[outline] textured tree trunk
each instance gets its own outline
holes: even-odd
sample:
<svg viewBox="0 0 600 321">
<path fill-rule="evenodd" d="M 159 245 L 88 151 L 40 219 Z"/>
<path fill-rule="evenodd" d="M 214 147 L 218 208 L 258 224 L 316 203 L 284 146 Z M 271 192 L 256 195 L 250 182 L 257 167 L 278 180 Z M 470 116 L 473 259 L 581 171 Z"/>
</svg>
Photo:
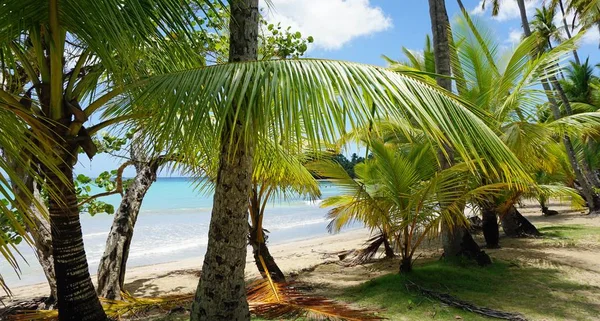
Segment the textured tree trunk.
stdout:
<svg viewBox="0 0 600 321">
<path fill-rule="evenodd" d="M 61 172 L 68 181 L 64 182 L 51 171 L 45 173 L 49 184 L 53 186 L 55 195 L 51 196 L 49 200 L 49 211 L 52 239 L 52 244 L 57 285 L 57 293 L 59 309 L 59 321 L 105 321 L 107 318 L 101 305 L 91 280 L 82 235 L 77 198 L 73 184 L 73 180 L 74 148 L 69 148 L 66 162 L 58 165 Z"/>
<path fill-rule="evenodd" d="M 482 227 L 484 236 L 486 243 L 486 248 L 499 248 L 499 229 L 498 220 L 495 207 L 493 204 L 484 204 L 481 206 L 482 216 Z"/>
<path fill-rule="evenodd" d="M 125 194 L 115 215 L 111 229 L 107 239 L 105 250 L 98 267 L 98 285 L 97 292 L 100 297 L 116 300 L 120 300 L 123 289 L 125 277 L 127 260 L 133 235 L 134 229 L 144 197 L 154 181 L 156 180 L 157 172 L 160 164 L 156 160 L 148 162 L 146 158 L 142 156 L 142 152 L 133 141 L 131 147 L 131 153 L 136 169 L 136 176 L 126 189 Z"/>
<path fill-rule="evenodd" d="M 200 280 L 192 306 L 191 321 L 249 321 L 250 315 L 246 295 L 244 275 L 248 229 L 248 200 L 250 196 L 252 184 L 253 145 L 250 135 L 244 135 L 246 126 L 240 121 L 245 120 L 249 110 L 241 109 L 237 124 L 233 122 L 234 116 L 230 115 L 229 120 L 222 133 L 221 140 L 221 150 L 209 234 L 209 238 Z M 230 41 L 229 62 L 236 62 L 257 60 L 258 32 L 258 0 L 238 0 L 230 2 Z"/>
<path fill-rule="evenodd" d="M 566 35 L 567 35 L 567 39 L 571 39 L 572 37 L 571 31 L 569 29 L 568 23 L 566 19 L 565 11 L 564 7 L 563 2 L 564 1 L 560 0 L 558 1 L 562 16 L 562 20 Z M 574 50 L 572 51 L 575 62 L 579 65 L 581 64 L 580 59 L 578 53 L 576 49 L 572 49 Z"/>
<path fill-rule="evenodd" d="M 55 304 L 57 297 L 57 289 L 56 278 L 54 269 L 52 243 L 51 228 L 50 223 L 47 218 L 39 210 L 33 203 L 30 212 L 36 228 L 35 230 L 27 230 L 32 236 L 34 242 L 36 254 L 39 262 L 43 270 L 50 288 L 50 295 L 46 301 L 46 309 L 50 309 L 53 304 Z M 33 195 L 39 204 L 43 204 L 39 190 L 34 183 Z"/>
<path fill-rule="evenodd" d="M 12 166 L 14 170 L 18 173 L 25 186 L 29 191 L 29 196 L 33 196 L 34 200 L 28 199 L 27 193 L 23 193 L 17 184 L 12 183 L 12 189 L 17 197 L 23 201 L 28 206 L 24 210 L 28 210 L 32 223 L 35 228 L 30 228 L 30 226 L 26 225 L 27 232 L 30 234 L 34 242 L 34 247 L 38 261 L 44 272 L 50 288 L 50 294 L 46 302 L 46 308 L 50 308 L 56 301 L 57 296 L 56 283 L 52 253 L 52 241 L 50 224 L 48 220 L 47 208 L 45 215 L 40 211 L 39 206 L 43 206 L 44 202 L 41 197 L 39 189 L 36 182 L 20 168 L 16 166 Z"/>
<path fill-rule="evenodd" d="M 440 75 L 451 76 L 452 72 L 451 65 L 449 39 L 449 32 L 450 25 L 444 0 L 429 0 L 429 7 L 433 38 L 436 73 Z M 453 228 L 451 228 L 442 222 L 442 240 L 444 251 L 446 257 L 453 257 L 465 252 L 461 245 L 463 239 L 466 234 L 470 234 L 466 227 L 457 225 Z M 453 151 L 450 146 L 444 145 L 442 150 L 438 151 L 438 156 L 442 169 L 448 168 L 452 165 Z M 450 77 L 437 77 L 436 81 L 438 85 L 452 93 L 452 82 Z"/>
<path fill-rule="evenodd" d="M 508 211 L 501 216 L 501 221 L 503 230 L 506 235 L 510 237 L 521 237 L 536 236 L 540 236 L 541 234 L 534 225 L 529 222 L 524 216 L 523 217 L 513 205 Z"/>
</svg>

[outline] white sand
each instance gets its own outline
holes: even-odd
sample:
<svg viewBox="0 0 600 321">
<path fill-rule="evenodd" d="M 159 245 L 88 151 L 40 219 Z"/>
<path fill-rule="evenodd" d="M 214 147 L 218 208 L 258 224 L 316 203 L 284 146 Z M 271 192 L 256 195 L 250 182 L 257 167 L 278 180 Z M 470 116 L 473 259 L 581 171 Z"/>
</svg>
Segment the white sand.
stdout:
<svg viewBox="0 0 600 321">
<path fill-rule="evenodd" d="M 370 234 L 366 229 L 355 229 L 340 234 L 288 242 L 269 246 L 270 252 L 284 273 L 288 274 L 300 271 L 330 261 L 338 261 L 338 257 L 330 253 L 358 248 L 367 240 Z M 181 294 L 194 292 L 198 283 L 198 274 L 203 262 L 203 256 L 179 261 L 146 266 L 135 267 L 128 269 L 126 277 L 126 290 L 137 296 L 152 296 L 170 294 Z M 12 288 L 13 300 L 20 300 L 47 295 L 49 291 L 47 284 L 43 283 L 34 285 Z M 250 248 L 249 247 L 246 265 L 246 278 L 251 279 L 259 276 Z M 10 303 L 10 299 L 2 298 L 5 304 Z M 95 281 L 95 276 L 91 278 Z"/>
</svg>

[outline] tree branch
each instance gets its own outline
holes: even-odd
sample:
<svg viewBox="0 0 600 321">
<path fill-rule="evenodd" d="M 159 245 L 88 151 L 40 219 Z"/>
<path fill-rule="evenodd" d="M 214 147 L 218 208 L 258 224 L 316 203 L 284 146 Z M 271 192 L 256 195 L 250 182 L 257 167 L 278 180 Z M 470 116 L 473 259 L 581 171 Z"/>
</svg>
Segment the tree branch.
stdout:
<svg viewBox="0 0 600 321">
<path fill-rule="evenodd" d="M 107 192 L 97 194 L 90 197 L 79 203 L 77 206 L 80 207 L 88 203 L 97 198 L 116 194 L 123 194 L 122 177 L 123 173 L 126 168 L 127 167 L 134 164 L 136 162 L 132 161 L 127 161 L 118 168 L 117 173 L 116 182 L 116 186 L 115 190 Z"/>
</svg>

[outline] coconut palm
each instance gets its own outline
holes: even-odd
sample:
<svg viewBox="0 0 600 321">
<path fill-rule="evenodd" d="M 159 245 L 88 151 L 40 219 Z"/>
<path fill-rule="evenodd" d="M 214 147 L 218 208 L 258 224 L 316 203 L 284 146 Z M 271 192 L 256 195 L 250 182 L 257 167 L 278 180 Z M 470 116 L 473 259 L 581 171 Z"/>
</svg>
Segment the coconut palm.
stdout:
<svg viewBox="0 0 600 321">
<path fill-rule="evenodd" d="M 433 42 L 435 70 L 437 74 L 436 79 L 437 84 L 449 92 L 452 92 L 452 81 L 450 77 L 452 76 L 451 55 L 451 47 L 449 41 L 453 38 L 449 36 L 450 25 L 446 8 L 445 0 L 429 0 L 429 7 Z M 457 224 L 452 224 L 456 226 L 452 229 L 443 223 L 442 230 L 442 237 L 445 255 L 450 258 L 461 254 L 464 250 L 461 246 L 464 235 L 469 233 L 466 227 L 462 227 Z M 446 145 L 442 145 L 439 158 L 443 169 L 450 168 L 453 164 L 453 150 Z M 447 162 L 445 157 L 440 157 L 445 154 L 449 156 Z M 463 87 L 457 84 L 458 89 Z M 459 72 L 460 79 L 463 76 Z"/>
<path fill-rule="evenodd" d="M 594 212 L 600 209 L 600 199 L 594 189 L 589 176 L 587 178 L 583 169 L 590 167 L 585 164 L 582 166 L 577 158 L 576 152 L 573 147 L 573 143 L 569 135 L 565 135 L 562 139 L 574 173 L 581 188 L 588 205 L 590 212 Z M 559 119 L 563 116 L 560 110 L 559 101 L 561 102 L 567 116 L 572 114 L 572 107 L 561 85 L 555 76 L 550 76 L 546 79 L 542 80 L 542 85 L 547 95 L 549 105 L 555 119 Z M 525 37 L 530 37 L 532 34 L 526 9 L 524 0 L 516 0 L 519 8 L 523 29 Z M 483 6 L 488 2 L 492 2 L 493 7 L 492 14 L 495 15 L 499 12 L 500 0 L 482 1 Z M 586 2 L 585 8 L 595 8 L 595 1 Z M 539 47 L 534 51 L 532 51 L 531 55 L 536 55 L 540 54 Z M 540 38 L 540 43 L 549 43 L 548 39 Z M 555 91 L 558 101 L 553 93 L 553 89 Z"/>
<path fill-rule="evenodd" d="M 328 198 L 323 203 L 323 207 L 333 207 L 329 212 L 329 216 L 332 220 L 330 226 L 335 232 L 355 220 L 363 223 L 369 228 L 389 236 L 401 254 L 400 274 L 412 271 L 413 255 L 420 244 L 429 237 L 438 233 L 442 220 L 451 228 L 456 224 L 465 224 L 465 218 L 462 212 L 466 201 L 475 201 L 483 195 L 487 195 L 499 191 L 505 184 L 488 185 L 472 189 L 465 185 L 471 174 L 463 162 L 442 170 L 436 162 L 436 154 L 429 144 L 420 144 L 416 142 L 400 145 L 371 140 L 368 144 L 373 154 L 372 158 L 355 167 L 357 179 L 351 179 L 336 162 L 325 161 L 312 165 L 318 174 L 329 177 L 343 190 L 342 195 Z"/>
<path fill-rule="evenodd" d="M 99 130 L 113 124 L 134 118 L 133 112 L 115 118 L 107 117 L 102 122 L 86 128 L 89 118 L 99 113 L 106 104 L 126 90 L 125 85 L 139 78 L 147 70 L 140 63 L 139 57 L 151 58 L 154 48 L 169 48 L 172 57 L 183 52 L 183 41 L 173 42 L 173 38 L 184 39 L 195 30 L 192 25 L 195 9 L 190 3 L 134 1 L 123 3 L 119 1 L 82 1 L 54 0 L 42 5 L 34 1 L 7 2 L 0 9 L 0 46 L 3 52 L 2 63 L 9 71 L 22 69 L 27 78 L 23 84 L 26 89 L 21 93 L 2 88 L 0 94 L 3 104 L 15 115 L 23 114 L 43 122 L 43 129 L 52 140 L 46 140 L 42 135 L 33 135 L 28 146 L 49 146 L 42 151 L 29 155 L 32 169 L 39 167 L 48 189 L 54 191 L 49 198 L 49 211 L 57 286 L 57 293 L 61 320 L 104 320 L 106 317 L 96 296 L 89 274 L 79 221 L 79 212 L 73 181 L 73 167 L 77 160 L 78 149 L 82 148 L 90 158 L 96 153 L 91 137 Z M 51 159 L 59 171 L 53 171 L 47 166 L 37 166 L 37 159 Z M 165 61 L 146 59 L 146 63 L 157 61 L 154 71 L 166 66 Z M 194 56 L 187 54 L 169 61 L 183 63 L 185 58 Z M 194 66 L 193 59 L 188 59 L 188 66 Z M 7 143 L 3 148 L 11 148 Z"/>
</svg>

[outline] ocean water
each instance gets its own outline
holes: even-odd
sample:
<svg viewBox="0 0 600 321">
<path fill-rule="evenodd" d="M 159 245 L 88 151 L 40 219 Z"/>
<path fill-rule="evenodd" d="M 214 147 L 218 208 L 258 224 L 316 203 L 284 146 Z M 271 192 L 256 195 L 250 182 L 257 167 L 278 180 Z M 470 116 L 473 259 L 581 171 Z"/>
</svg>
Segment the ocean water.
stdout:
<svg viewBox="0 0 600 321">
<path fill-rule="evenodd" d="M 194 187 L 194 181 L 187 178 L 159 178 L 151 187 L 144 199 L 134 233 L 128 263 L 128 267 L 156 264 L 203 256 L 206 250 L 208 229 L 212 204 L 212 195 L 202 195 Z M 326 218 L 327 209 L 319 207 L 321 200 L 309 200 L 293 194 L 285 198 L 274 198 L 265 210 L 264 227 L 270 231 L 268 242 L 272 244 L 288 242 L 293 240 L 326 235 L 328 222 Z M 114 215 L 100 214 L 93 216 L 83 213 L 81 219 L 85 246 L 91 273 L 96 274 L 99 261 L 103 253 L 107 237 Z M 16 287 L 45 282 L 45 277 L 32 249 L 27 245 L 21 243 L 18 247 L 25 260 L 20 260 L 20 278 L 5 261 L 0 260 L 0 272 L 9 287 Z M 339 194 L 339 190 L 330 181 L 320 181 L 322 199 Z M 102 199 L 111 203 L 117 208 L 120 201 L 120 195 L 113 195 Z"/>
</svg>

